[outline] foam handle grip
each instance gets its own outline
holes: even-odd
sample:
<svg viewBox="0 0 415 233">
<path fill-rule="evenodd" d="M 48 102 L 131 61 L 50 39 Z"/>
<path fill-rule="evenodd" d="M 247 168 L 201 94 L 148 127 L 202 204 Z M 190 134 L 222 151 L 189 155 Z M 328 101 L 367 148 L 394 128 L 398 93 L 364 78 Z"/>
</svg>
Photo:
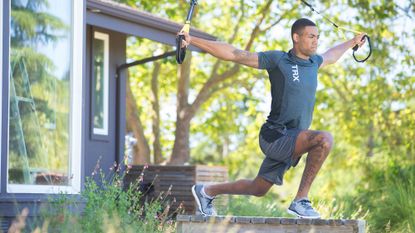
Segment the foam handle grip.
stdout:
<svg viewBox="0 0 415 233">
<path fill-rule="evenodd" d="M 357 51 L 359 47 L 360 46 L 356 45 L 353 47 L 353 51 Z M 368 38 L 368 36 L 366 35 L 364 35 L 361 40 L 362 41 L 366 38 Z"/>
<path fill-rule="evenodd" d="M 176 38 L 176 50 L 177 48 L 176 55 L 176 60 L 178 64 L 182 64 L 185 58 L 186 52 L 186 47 L 183 47 L 182 49 L 182 42 L 185 38 L 185 36 L 183 35 L 178 35 Z"/>
<path fill-rule="evenodd" d="M 361 60 L 357 59 L 355 55 L 355 53 L 358 49 L 359 48 L 358 45 L 355 45 L 353 48 L 353 58 L 358 62 L 364 62 L 371 56 L 372 52 L 372 47 L 370 39 L 370 37 L 366 35 L 364 35 L 362 39 L 362 41 L 365 37 L 367 39 L 368 49 L 369 47 L 369 52 L 366 58 L 365 58 Z"/>
</svg>

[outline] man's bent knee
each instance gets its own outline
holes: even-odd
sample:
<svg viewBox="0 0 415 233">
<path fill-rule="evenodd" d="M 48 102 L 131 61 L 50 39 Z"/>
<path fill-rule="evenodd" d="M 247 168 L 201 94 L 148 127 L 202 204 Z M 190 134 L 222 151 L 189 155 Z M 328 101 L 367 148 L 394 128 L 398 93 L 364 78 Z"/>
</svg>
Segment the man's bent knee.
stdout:
<svg viewBox="0 0 415 233">
<path fill-rule="evenodd" d="M 265 195 L 268 191 L 270 189 L 263 188 L 261 189 L 257 188 L 259 189 L 253 190 L 252 195 L 257 196 L 255 197 L 260 197 L 265 196 Z"/>
<path fill-rule="evenodd" d="M 333 144 L 333 135 L 332 137 L 331 133 L 325 132 L 321 132 L 321 136 L 320 136 L 321 138 L 320 143 L 319 143 L 321 148 L 325 150 L 330 150 Z"/>
<path fill-rule="evenodd" d="M 250 194 L 255 196 L 260 197 L 264 196 L 269 190 L 272 186 L 273 184 L 270 182 L 260 177 L 256 177 L 252 182 L 251 187 Z"/>
</svg>

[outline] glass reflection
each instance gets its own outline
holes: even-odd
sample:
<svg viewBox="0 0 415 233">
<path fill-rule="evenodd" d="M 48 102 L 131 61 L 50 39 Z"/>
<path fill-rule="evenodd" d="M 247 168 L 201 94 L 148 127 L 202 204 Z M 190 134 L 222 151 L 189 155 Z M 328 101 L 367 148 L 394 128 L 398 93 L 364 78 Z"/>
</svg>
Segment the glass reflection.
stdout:
<svg viewBox="0 0 415 233">
<path fill-rule="evenodd" d="M 11 6 L 10 39 L 11 43 L 10 54 L 10 96 L 9 137 L 8 180 L 9 184 L 65 185 L 70 183 L 69 171 L 69 139 L 70 97 L 71 33 L 71 16 L 72 2 L 68 0 L 11 0 Z"/>
<path fill-rule="evenodd" d="M 94 59 L 94 78 L 95 82 L 94 95 L 94 129 L 104 129 L 104 85 L 105 85 L 104 81 L 104 40 L 99 39 L 95 38 L 93 43 Z"/>
</svg>

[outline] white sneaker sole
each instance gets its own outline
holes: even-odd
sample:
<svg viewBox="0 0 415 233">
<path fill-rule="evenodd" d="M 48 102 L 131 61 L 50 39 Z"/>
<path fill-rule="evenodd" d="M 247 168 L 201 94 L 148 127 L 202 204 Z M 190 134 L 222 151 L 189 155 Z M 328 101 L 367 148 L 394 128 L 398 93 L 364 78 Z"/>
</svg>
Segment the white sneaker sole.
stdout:
<svg viewBox="0 0 415 233">
<path fill-rule="evenodd" d="M 319 219 L 322 217 L 318 216 L 304 216 L 297 213 L 289 209 L 287 209 L 287 213 L 291 214 L 292 215 L 299 217 L 297 218 L 310 219 Z"/>
<path fill-rule="evenodd" d="M 209 216 L 202 211 L 202 210 L 200 201 L 196 193 L 196 189 L 195 191 L 196 185 L 193 185 L 192 188 L 192 193 L 195 199 L 198 206 L 199 212 L 204 216 Z"/>
</svg>

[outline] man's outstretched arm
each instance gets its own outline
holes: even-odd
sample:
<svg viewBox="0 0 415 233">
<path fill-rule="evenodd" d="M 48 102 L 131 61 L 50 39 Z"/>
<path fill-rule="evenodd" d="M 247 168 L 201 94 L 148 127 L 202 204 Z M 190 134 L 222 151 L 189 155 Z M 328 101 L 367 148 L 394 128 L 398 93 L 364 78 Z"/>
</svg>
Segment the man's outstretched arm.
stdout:
<svg viewBox="0 0 415 233">
<path fill-rule="evenodd" d="M 353 48 L 357 44 L 360 48 L 365 42 L 365 40 L 362 41 L 362 39 L 365 34 L 359 34 L 352 39 L 328 49 L 323 55 L 322 53 L 323 61 L 323 62 L 320 68 L 324 67 L 326 65 L 333 64 L 337 62 L 340 58 L 348 49 Z"/>
<path fill-rule="evenodd" d="M 238 49 L 231 45 L 223 42 L 213 41 L 203 39 L 196 37 L 191 36 L 187 33 L 183 33 L 185 36 L 185 40 L 187 40 L 182 43 L 186 46 L 191 44 L 218 58 L 223 60 L 235 62 L 244 65 L 255 68 L 258 68 L 258 53 L 252 53 L 248 51 Z"/>
</svg>

